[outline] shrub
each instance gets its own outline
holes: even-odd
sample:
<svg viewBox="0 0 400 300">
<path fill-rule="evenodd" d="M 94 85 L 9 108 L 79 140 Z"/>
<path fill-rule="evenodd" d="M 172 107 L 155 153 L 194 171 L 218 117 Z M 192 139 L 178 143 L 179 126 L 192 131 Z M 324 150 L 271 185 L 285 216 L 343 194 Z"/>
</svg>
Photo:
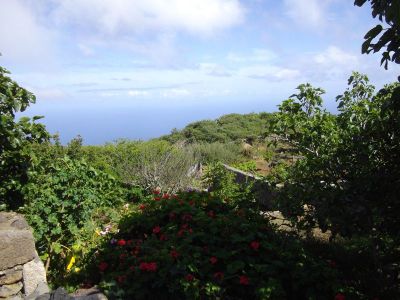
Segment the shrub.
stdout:
<svg viewBox="0 0 400 300">
<path fill-rule="evenodd" d="M 82 161 L 74 161 L 66 157 L 56 159 L 51 165 L 40 168 L 30 173 L 29 183 L 23 188 L 28 202 L 21 210 L 34 230 L 37 248 L 43 259 L 47 260 L 47 269 L 51 261 L 53 261 L 50 276 L 52 280 L 58 280 L 66 273 L 66 262 L 62 258 L 69 254 L 73 245 L 89 239 L 94 234 L 94 230 L 88 232 L 86 226 L 93 221 L 93 214 L 97 211 L 108 211 L 104 208 L 118 207 L 126 200 L 128 193 L 109 175 L 92 168 Z M 106 212 L 102 218 L 107 218 Z M 83 234 L 84 230 L 88 234 Z"/>
<path fill-rule="evenodd" d="M 23 112 L 28 106 L 36 100 L 34 95 L 21 87 L 8 76 L 9 72 L 0 66 L 0 184 L 0 210 L 9 209 L 16 209 L 24 204 L 24 198 L 21 192 L 22 186 L 26 183 L 28 178 L 27 174 L 31 164 L 32 154 L 29 146 L 32 142 L 36 142 L 40 143 L 46 141 L 49 137 L 44 125 L 34 122 L 42 117 L 35 116 L 31 119 L 23 117 L 18 121 L 15 120 L 15 114 L 19 112 Z"/>
<path fill-rule="evenodd" d="M 117 299 L 245 299 L 318 299 L 333 298 L 335 290 L 334 276 L 336 271 L 329 266 L 326 261 L 314 258 L 305 251 L 300 242 L 287 235 L 277 235 L 266 219 L 251 210 L 235 208 L 237 206 L 206 193 L 189 192 L 176 195 L 161 194 L 155 195 L 153 200 L 141 204 L 120 223 L 119 233 L 106 240 L 99 250 L 99 255 L 95 256 L 92 272 L 89 276 L 91 280 L 95 277 L 110 298 Z"/>
</svg>

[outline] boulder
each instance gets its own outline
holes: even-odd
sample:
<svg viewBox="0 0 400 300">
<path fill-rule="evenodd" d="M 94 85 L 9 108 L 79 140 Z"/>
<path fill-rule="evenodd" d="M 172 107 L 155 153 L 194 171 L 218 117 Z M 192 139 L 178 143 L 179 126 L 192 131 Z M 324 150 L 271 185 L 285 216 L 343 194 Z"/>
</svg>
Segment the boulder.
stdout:
<svg viewBox="0 0 400 300">
<path fill-rule="evenodd" d="M 7 270 L 0 271 L 0 286 L 3 285 L 5 285 L 15 283 L 22 280 L 22 266 L 16 266 L 16 267 L 9 269 L 5 269 Z"/>
<path fill-rule="evenodd" d="M 35 257 L 36 253 L 33 235 L 29 227 L 23 217 L 15 213 L 1 212 L 0 215 L 0 270 L 5 270 L 13 267 L 17 265 L 21 265 L 32 260 Z"/>
<path fill-rule="evenodd" d="M 24 292 L 27 297 L 35 292 L 38 296 L 45 293 L 49 292 L 49 289 L 47 285 L 46 272 L 43 263 L 37 255 L 33 260 L 27 263 L 23 267 L 23 276 Z"/>
</svg>

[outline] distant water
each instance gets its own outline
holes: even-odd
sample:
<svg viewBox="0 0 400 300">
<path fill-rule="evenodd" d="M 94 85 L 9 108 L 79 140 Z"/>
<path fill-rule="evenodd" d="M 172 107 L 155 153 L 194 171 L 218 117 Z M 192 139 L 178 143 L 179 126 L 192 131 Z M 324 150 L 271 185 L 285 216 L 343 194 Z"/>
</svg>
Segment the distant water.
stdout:
<svg viewBox="0 0 400 300">
<path fill-rule="evenodd" d="M 229 113 L 244 113 L 268 111 L 276 110 L 276 105 L 261 100 L 250 102 L 227 102 L 210 104 L 198 103 L 187 105 L 183 104 L 150 106 L 143 103 L 135 104 L 123 102 L 117 103 L 76 102 L 42 101 L 31 106 L 24 115 L 45 115 L 44 119 L 40 120 L 47 128 L 50 133 L 59 133 L 62 143 L 65 144 L 79 133 L 83 138 L 84 144 L 91 145 L 101 144 L 122 138 L 146 140 L 170 133 L 173 128 L 181 129 L 191 122 L 207 119 L 214 119 Z"/>
</svg>

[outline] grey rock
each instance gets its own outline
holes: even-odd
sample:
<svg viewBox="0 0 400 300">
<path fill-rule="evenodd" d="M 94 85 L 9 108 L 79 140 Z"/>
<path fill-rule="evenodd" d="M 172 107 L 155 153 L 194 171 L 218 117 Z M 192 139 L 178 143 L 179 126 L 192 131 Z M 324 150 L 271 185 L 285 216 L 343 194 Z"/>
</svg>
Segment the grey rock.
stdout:
<svg viewBox="0 0 400 300">
<path fill-rule="evenodd" d="M 17 265 L 21 265 L 33 259 L 36 253 L 33 235 L 29 228 L 24 226 L 26 222 L 20 214 L 1 212 L 0 215 L 0 270 L 3 270 L 11 268 Z"/>
<path fill-rule="evenodd" d="M 0 272 L 0 285 L 10 284 L 15 283 L 22 280 L 22 266 L 19 266 L 17 267 L 1 271 Z"/>
<path fill-rule="evenodd" d="M 20 282 L 11 284 L 7 285 L 4 285 L 0 286 L 0 298 L 7 298 L 11 296 L 17 295 L 21 290 L 23 286 L 24 285 Z"/>
<path fill-rule="evenodd" d="M 37 286 L 33 293 L 31 293 L 24 298 L 26 300 L 35 300 L 42 296 L 43 295 L 48 295 L 48 298 L 50 298 L 49 292 L 50 293 L 48 285 L 44 282 L 40 282 Z"/>
<path fill-rule="evenodd" d="M 34 259 L 23 266 L 23 274 L 24 290 L 26 297 L 36 292 L 40 293 L 36 296 L 49 292 L 49 289 L 47 285 L 46 272 L 43 263 L 37 255 Z"/>
</svg>

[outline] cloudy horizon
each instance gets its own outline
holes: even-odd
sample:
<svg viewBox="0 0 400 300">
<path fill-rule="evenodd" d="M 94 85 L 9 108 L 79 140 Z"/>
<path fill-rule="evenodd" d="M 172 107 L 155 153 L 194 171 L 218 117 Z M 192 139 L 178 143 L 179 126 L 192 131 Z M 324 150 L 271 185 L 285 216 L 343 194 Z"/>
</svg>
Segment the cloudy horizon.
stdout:
<svg viewBox="0 0 400 300">
<path fill-rule="evenodd" d="M 38 102 L 27 110 L 29 115 L 45 115 L 43 121 L 52 133 L 59 132 L 64 143 L 80 133 L 87 144 L 98 144 L 118 138 L 147 139 L 168 133 L 174 127 L 181 128 L 188 123 L 207 118 L 215 118 L 223 114 L 274 111 L 279 103 L 295 92 L 297 85 L 307 82 L 326 90 L 325 101 L 329 111 L 335 111 L 335 96 L 344 91 L 348 78 L 353 70 L 367 74 L 373 84 L 380 88 L 383 84 L 395 81 L 400 72 L 399 66 L 391 63 L 387 72 L 380 66 L 380 54 L 360 55 L 364 34 L 379 21 L 372 18 L 369 4 L 362 8 L 354 7 L 353 1 L 343 0 L 169 0 L 137 0 L 3 0 L 0 15 L 0 64 L 12 72 L 11 77 L 37 96 Z"/>
</svg>

